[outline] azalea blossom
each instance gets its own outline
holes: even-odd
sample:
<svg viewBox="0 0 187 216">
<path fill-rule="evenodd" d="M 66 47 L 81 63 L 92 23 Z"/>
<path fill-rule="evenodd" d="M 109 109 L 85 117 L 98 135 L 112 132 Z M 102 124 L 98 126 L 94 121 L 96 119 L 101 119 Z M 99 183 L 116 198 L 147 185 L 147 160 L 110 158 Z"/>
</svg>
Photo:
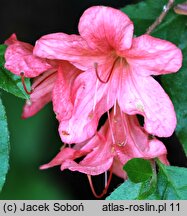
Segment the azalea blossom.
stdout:
<svg viewBox="0 0 187 216">
<path fill-rule="evenodd" d="M 33 47 L 31 44 L 19 41 L 14 33 L 10 38 L 5 41 L 8 46 L 5 53 L 5 61 L 6 59 L 5 67 L 13 73 L 21 76 L 22 72 L 24 75 L 24 77 L 34 78 L 33 83 L 31 88 L 30 99 L 26 103 L 23 110 L 22 117 L 27 118 L 32 116 L 45 106 L 48 102 L 53 101 L 53 108 L 56 115 L 57 119 L 61 119 L 63 115 L 64 119 L 70 118 L 70 114 L 72 109 L 70 103 L 70 97 L 68 91 L 69 86 L 74 80 L 77 75 L 81 72 L 72 65 L 66 61 L 50 61 L 33 55 Z M 63 101 L 69 101 L 68 105 Z M 66 83 L 63 81 L 66 80 Z"/>
<path fill-rule="evenodd" d="M 87 174 L 89 178 L 89 180 L 93 193 L 96 194 L 93 187 L 91 180 L 91 176 L 101 174 L 110 171 L 110 176 L 106 187 L 103 193 L 107 191 L 111 178 L 111 172 L 122 178 L 126 179 L 126 174 L 123 170 L 123 165 L 127 163 L 130 159 L 134 158 L 138 158 L 151 159 L 158 157 L 163 163 L 168 164 L 166 157 L 167 152 L 165 147 L 163 143 L 155 138 L 151 138 L 147 132 L 140 126 L 137 117 L 134 115 L 128 115 L 121 112 L 119 106 L 117 106 L 117 111 L 113 110 L 109 117 L 107 121 L 95 135 L 87 141 L 80 143 L 76 143 L 72 148 L 68 147 L 64 147 L 51 162 L 40 167 L 42 169 L 44 169 L 59 165 L 61 166 L 61 171 L 68 169 L 72 171 L 78 171 Z M 79 163 L 75 161 L 76 159 L 84 157 Z M 95 195 L 96 197 L 100 198 L 103 194 L 101 196 Z"/>
<path fill-rule="evenodd" d="M 152 79 L 151 75 L 159 75 L 177 72 L 181 66 L 182 60 L 182 55 L 180 49 L 173 44 L 167 41 L 147 35 L 146 34 L 138 37 L 133 38 L 133 24 L 126 14 L 120 11 L 109 7 L 101 6 L 95 6 L 86 10 L 83 14 L 80 19 L 78 28 L 80 35 L 69 35 L 62 33 L 55 33 L 43 36 L 37 41 L 33 51 L 36 56 L 53 60 L 67 60 L 85 72 L 80 74 L 76 79 L 72 87 L 71 104 L 73 104 L 72 117 L 67 121 L 62 118 L 60 122 L 59 132 L 63 141 L 67 143 L 74 143 L 81 142 L 92 137 L 95 134 L 100 117 L 117 103 L 119 104 L 121 111 L 130 115 L 140 114 L 144 116 L 144 127 L 147 132 L 154 135 L 162 137 L 167 137 L 172 134 L 176 126 L 176 117 L 173 105 L 168 96 L 156 80 Z"/>
<path fill-rule="evenodd" d="M 123 178 L 126 176 L 122 168 L 125 163 L 129 160 L 133 158 L 137 158 L 152 159 L 158 157 L 163 163 L 168 164 L 166 157 L 167 152 L 165 147 L 163 143 L 157 139 L 149 136 L 149 135 L 139 124 L 137 117 L 134 115 L 128 115 L 124 113 L 120 110 L 119 106 L 117 106 L 117 111 L 113 110 L 108 119 L 98 132 L 94 136 L 88 140 L 81 143 L 76 143 L 72 148 L 68 147 L 62 148 L 55 158 L 49 163 L 42 166 L 41 165 L 41 169 L 44 169 L 59 165 L 61 165 L 61 170 L 68 169 L 72 171 L 78 171 L 86 174 L 93 175 L 98 175 L 108 170 L 112 167 L 112 171 L 119 176 Z M 75 161 L 78 158 L 84 157 L 79 163 Z"/>
</svg>

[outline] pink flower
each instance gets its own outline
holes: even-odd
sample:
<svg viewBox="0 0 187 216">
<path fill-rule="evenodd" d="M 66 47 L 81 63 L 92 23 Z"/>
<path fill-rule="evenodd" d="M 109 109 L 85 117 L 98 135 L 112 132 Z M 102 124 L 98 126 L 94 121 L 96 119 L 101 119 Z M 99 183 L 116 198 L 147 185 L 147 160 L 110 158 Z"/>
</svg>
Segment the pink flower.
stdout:
<svg viewBox="0 0 187 216">
<path fill-rule="evenodd" d="M 23 109 L 22 118 L 26 118 L 30 117 L 34 115 L 40 110 L 48 103 L 52 100 L 52 91 L 54 87 L 55 81 L 57 76 L 57 72 L 54 68 L 43 73 L 39 76 L 34 79 L 31 89 L 32 89 L 32 93 L 30 95 L 30 99 L 26 101 L 26 103 Z"/>
<path fill-rule="evenodd" d="M 17 75 L 20 75 L 22 71 L 23 72 L 25 77 L 35 77 L 44 72 L 48 70 L 53 68 L 51 64 L 49 64 L 47 60 L 33 55 L 33 47 L 31 44 L 23 42 L 17 40 L 16 34 L 12 34 L 10 38 L 8 38 L 5 42 L 8 46 L 5 53 L 5 61 L 6 59 L 5 65 L 6 69 Z"/>
<path fill-rule="evenodd" d="M 18 41 L 15 34 L 14 34 L 4 42 L 8 45 L 5 55 L 6 62 L 5 67 L 13 73 L 20 76 L 23 71 L 25 77 L 35 77 L 31 89 L 30 100 L 27 101 L 24 107 L 22 115 L 23 118 L 27 118 L 34 115 L 45 106 L 48 102 L 53 101 L 53 108 L 56 115 L 57 119 L 66 119 L 70 118 L 70 114 L 72 110 L 72 107 L 70 97 L 70 88 L 71 84 L 77 76 L 81 71 L 76 68 L 67 61 L 50 61 L 33 55 L 33 46 L 29 44 L 24 42 Z"/>
<path fill-rule="evenodd" d="M 70 92 L 71 86 L 74 81 L 76 77 L 81 71 L 66 61 L 62 61 L 57 64 L 59 64 L 57 69 L 52 69 L 45 72 L 41 75 L 35 78 L 32 87 L 32 92 L 30 96 L 30 100 L 27 101 L 24 107 L 22 116 L 23 118 L 27 118 L 34 115 L 41 109 L 49 102 L 52 100 L 53 104 L 53 109 L 55 113 L 58 120 L 62 119 L 67 120 L 71 117 L 72 113 L 73 106 L 71 102 Z"/>
<path fill-rule="evenodd" d="M 107 121 L 95 135 L 87 141 L 81 143 L 77 143 L 71 148 L 66 147 L 61 150 L 53 160 L 49 163 L 40 167 L 44 169 L 59 165 L 61 165 L 61 170 L 68 169 L 72 171 L 78 171 L 90 175 L 98 175 L 107 171 L 112 167 L 112 172 L 123 178 L 126 176 L 122 168 L 125 163 L 129 160 L 133 158 L 139 158 L 150 159 L 154 158 L 159 157 L 162 162 L 168 164 L 166 157 L 167 152 L 165 147 L 162 142 L 154 138 L 150 138 L 148 134 L 139 124 L 137 117 L 134 115 L 128 115 L 121 112 L 121 111 L 118 105 L 117 109 L 112 111 Z M 75 160 L 84 156 L 85 156 L 78 164 Z"/>
<path fill-rule="evenodd" d="M 133 38 L 133 24 L 125 14 L 118 10 L 109 7 L 99 6 L 95 6 L 86 10 L 80 19 L 79 26 L 78 25 L 80 35 L 70 35 L 59 33 L 46 35 L 37 41 L 34 50 L 34 54 L 43 58 L 63 60 L 69 61 L 80 69 L 86 71 L 77 77 L 72 87 L 71 94 L 71 106 L 73 103 L 72 116 L 68 121 L 61 120 L 59 132 L 63 141 L 67 143 L 74 143 L 81 142 L 91 137 L 95 134 L 100 117 L 118 102 L 121 111 L 131 115 L 139 114 L 144 116 L 144 127 L 147 132 L 154 135 L 162 137 L 170 136 L 173 132 L 176 126 L 176 117 L 173 105 L 168 96 L 157 82 L 150 75 L 159 75 L 171 73 L 178 71 L 181 66 L 182 58 L 181 51 L 173 44 L 167 41 L 152 37 L 148 35 L 143 35 L 139 37 Z"/>
</svg>

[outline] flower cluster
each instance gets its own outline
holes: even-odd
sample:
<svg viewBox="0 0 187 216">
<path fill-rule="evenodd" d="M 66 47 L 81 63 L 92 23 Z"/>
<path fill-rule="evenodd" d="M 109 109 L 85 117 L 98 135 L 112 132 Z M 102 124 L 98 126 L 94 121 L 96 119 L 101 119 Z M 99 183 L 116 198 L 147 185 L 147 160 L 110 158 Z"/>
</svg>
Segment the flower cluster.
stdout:
<svg viewBox="0 0 187 216">
<path fill-rule="evenodd" d="M 68 169 L 92 175 L 98 175 L 109 170 L 122 178 L 126 177 L 122 167 L 129 160 L 133 158 L 140 158 L 151 159 L 157 157 L 164 163 L 168 163 L 166 157 L 167 152 L 165 146 L 154 136 L 163 137 L 171 136 L 176 126 L 176 116 L 171 100 L 159 84 L 151 75 L 159 75 L 177 72 L 181 66 L 182 58 L 181 51 L 173 44 L 167 41 L 150 36 L 146 34 L 139 37 L 133 37 L 133 24 L 127 15 L 118 10 L 109 7 L 95 6 L 86 10 L 80 18 L 78 29 L 80 35 L 68 35 L 64 33 L 55 33 L 46 35 L 40 38 L 34 46 L 17 40 L 14 34 L 5 42 L 8 46 L 5 56 L 6 62 L 5 67 L 13 73 L 22 76 L 34 78 L 31 91 L 30 99 L 24 107 L 23 118 L 29 117 L 35 114 L 47 103 L 52 100 L 54 111 L 59 122 L 59 133 L 64 146 L 53 160 L 48 164 L 41 166 L 41 170 L 61 164 L 61 170 Z M 106 112 L 108 117 L 104 124 L 98 129 L 99 120 Z M 144 126 L 139 125 L 137 114 L 144 116 Z M 80 163 L 75 160 L 81 158 Z"/>
</svg>

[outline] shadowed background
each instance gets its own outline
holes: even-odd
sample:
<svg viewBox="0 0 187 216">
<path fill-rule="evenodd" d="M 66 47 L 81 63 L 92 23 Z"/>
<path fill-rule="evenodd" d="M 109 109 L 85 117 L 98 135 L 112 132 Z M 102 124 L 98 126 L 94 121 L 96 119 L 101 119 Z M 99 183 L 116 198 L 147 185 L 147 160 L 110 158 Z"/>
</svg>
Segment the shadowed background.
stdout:
<svg viewBox="0 0 187 216">
<path fill-rule="evenodd" d="M 80 173 L 67 171 L 60 172 L 60 167 L 56 167 L 48 170 L 40 171 L 39 166 L 50 161 L 58 152 L 62 144 L 57 131 L 58 124 L 53 113 L 51 104 L 48 105 L 34 117 L 24 120 L 21 119 L 21 114 L 24 101 L 9 94 L 1 92 L 2 99 L 6 108 L 11 140 L 10 168 L 4 188 L 0 195 L 0 199 L 94 199 L 89 186 L 86 176 Z M 19 40 L 33 44 L 42 35 L 55 32 L 64 32 L 70 34 L 77 33 L 77 27 L 79 19 L 85 9 L 93 5 L 106 5 L 118 8 L 123 7 L 127 4 L 138 1 L 116 0 L 107 0 L 103 1 L 89 0 L 30 0 L 26 1 L 22 0 L 1 0 L 0 13 L 0 43 L 3 43 L 12 33 L 16 33 Z M 185 161 L 177 139 L 174 135 L 171 139 L 164 140 L 169 149 L 169 157 L 172 164 L 181 166 L 185 166 Z M 104 186 L 104 177 L 93 178 L 97 191 L 101 191 Z M 122 180 L 114 176 L 109 191 L 111 191 L 120 184 Z M 175 152 L 175 157 L 171 154 Z"/>
</svg>

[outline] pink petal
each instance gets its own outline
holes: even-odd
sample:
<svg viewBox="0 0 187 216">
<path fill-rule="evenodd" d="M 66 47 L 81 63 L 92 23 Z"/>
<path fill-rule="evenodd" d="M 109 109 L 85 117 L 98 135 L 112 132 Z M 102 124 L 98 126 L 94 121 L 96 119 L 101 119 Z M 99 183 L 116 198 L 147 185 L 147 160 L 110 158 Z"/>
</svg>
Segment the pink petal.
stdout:
<svg viewBox="0 0 187 216">
<path fill-rule="evenodd" d="M 123 170 L 123 166 L 124 166 L 118 159 L 117 157 L 114 157 L 114 159 L 112 167 L 113 174 L 114 174 L 119 177 L 125 179 L 127 179 L 127 175 L 125 171 Z"/>
<path fill-rule="evenodd" d="M 49 34 L 42 37 L 36 42 L 34 49 L 34 54 L 40 57 L 50 59 L 66 60 L 69 61 L 77 67 L 82 70 L 86 70 L 90 68 L 94 68 L 94 63 L 96 62 L 102 64 L 104 64 L 109 55 L 110 54 L 103 54 L 100 52 L 96 50 L 91 49 L 86 41 L 81 37 L 77 35 L 69 35 L 62 33 L 52 33 L 54 34 Z"/>
<path fill-rule="evenodd" d="M 16 34 L 15 33 L 11 35 L 4 43 L 4 44 L 8 45 L 15 44 L 13 43 L 18 42 Z"/>
<path fill-rule="evenodd" d="M 33 84 L 32 87 L 33 91 L 30 96 L 30 100 L 26 103 L 23 109 L 22 118 L 26 118 L 30 117 L 34 115 L 40 110 L 49 102 L 51 101 L 52 96 L 52 92 L 56 78 L 57 75 L 55 70 L 51 70 L 44 73 L 40 76 L 35 79 Z"/>
<path fill-rule="evenodd" d="M 145 121 L 144 127 L 147 132 L 154 135 L 161 137 L 167 137 L 171 136 L 175 129 L 176 125 L 176 117 L 173 105 L 167 94 L 164 91 L 157 81 L 156 81 L 151 77 L 144 77 L 135 75 L 134 69 L 138 71 L 138 68 L 128 69 L 130 68 L 126 67 L 126 71 L 124 71 L 121 78 L 123 81 L 119 89 L 118 96 L 118 101 L 121 108 L 124 112 L 131 115 L 134 114 L 140 114 L 144 116 L 144 123 Z"/>
<path fill-rule="evenodd" d="M 13 74 L 20 75 L 21 72 L 24 72 L 24 76 L 27 77 L 34 77 L 53 67 L 44 59 L 42 59 L 33 55 L 32 50 L 33 52 L 33 46 L 27 43 L 21 42 L 17 40 L 15 35 L 12 35 L 5 43 L 9 45 L 6 50 L 5 55 L 5 61 L 6 59 L 5 65 L 6 69 L 10 70 Z"/>
<path fill-rule="evenodd" d="M 89 138 L 93 136 L 96 131 L 100 117 L 108 110 L 112 107 L 116 98 L 116 94 L 118 86 L 118 80 L 115 78 L 106 84 L 100 83 L 97 79 L 96 75 L 92 71 L 88 71 L 79 75 L 75 81 L 72 92 L 72 101 L 74 101 L 74 108 L 71 119 L 67 121 L 61 121 L 59 128 L 59 133 L 63 142 L 68 143 L 78 143 L 84 141 Z"/>
<path fill-rule="evenodd" d="M 170 42 L 157 38 L 147 35 L 143 35 L 141 36 L 133 39 L 132 47 L 129 51 L 125 51 L 123 55 L 126 55 L 127 61 L 132 67 L 134 67 L 138 68 L 137 73 L 141 75 L 157 75 L 177 72 L 180 68 L 182 64 L 182 54 L 180 49 Z"/>
<path fill-rule="evenodd" d="M 86 10 L 83 14 L 80 19 L 79 26 L 78 26 L 80 34 L 88 43 L 92 48 L 92 49 L 96 49 L 100 51 L 105 53 L 112 50 L 116 50 L 118 51 L 130 48 L 132 42 L 133 30 L 133 25 L 130 19 L 124 13 L 119 10 L 113 8 L 102 6 L 95 6 Z"/>
<path fill-rule="evenodd" d="M 80 157 L 86 153 L 83 151 L 73 150 L 75 149 L 69 148 L 65 148 L 61 150 L 52 161 L 47 164 L 41 166 L 40 169 L 45 169 L 60 165 L 65 161 L 71 159 L 73 160 L 79 157 Z"/>
<path fill-rule="evenodd" d="M 55 111 L 56 115 L 56 116 L 59 121 L 63 119 L 64 120 L 69 119 L 71 116 L 73 109 L 73 105 L 71 99 L 71 87 L 75 79 L 81 71 L 80 71 L 72 65 L 67 62 L 63 61 L 59 67 L 58 72 L 58 76 L 54 86 L 52 97 L 54 113 Z"/>
<path fill-rule="evenodd" d="M 158 157 L 161 162 L 166 165 L 170 165 L 169 161 L 167 159 L 167 155 L 165 154 L 166 155 L 162 155 Z"/>
<path fill-rule="evenodd" d="M 106 160 L 101 160 L 101 163 L 98 161 L 94 163 L 90 163 L 86 164 L 87 163 L 81 164 L 82 163 L 77 163 L 71 160 L 67 160 L 62 163 L 61 168 L 62 172 L 64 169 L 68 169 L 72 171 L 76 171 L 90 175 L 98 175 L 105 172 L 105 171 L 109 170 L 112 164 L 113 160 L 112 158 L 106 158 Z"/>
<path fill-rule="evenodd" d="M 166 148 L 162 142 L 155 138 L 151 140 L 149 140 L 149 145 L 144 151 L 144 159 L 149 159 L 158 157 L 162 156 L 166 156 L 167 152 Z"/>
<path fill-rule="evenodd" d="M 130 116 L 125 114 L 124 113 L 122 117 L 126 124 L 126 134 L 124 137 L 126 136 L 126 143 L 123 144 L 125 145 L 115 145 L 114 147 L 118 158 L 121 163 L 124 164 L 129 160 L 133 158 L 139 158 L 150 159 L 158 157 L 162 157 L 166 155 L 167 151 L 163 143 L 155 138 L 154 139 L 150 139 L 148 133 L 145 132 L 143 128 L 139 125 L 138 120 L 136 116 Z"/>
<path fill-rule="evenodd" d="M 99 133 L 92 138 L 88 142 L 86 145 L 86 148 L 91 147 L 93 148 L 91 152 L 87 154 L 85 158 L 79 163 L 77 163 L 72 160 L 67 160 L 63 162 L 61 166 L 61 170 L 63 170 L 67 168 L 73 171 L 77 171 L 91 175 L 98 175 L 110 169 L 111 166 L 113 162 L 113 158 L 114 156 L 112 153 L 111 139 L 105 140 L 105 136 L 108 130 L 106 123 L 101 129 Z M 80 149 L 83 150 L 84 148 Z"/>
</svg>

